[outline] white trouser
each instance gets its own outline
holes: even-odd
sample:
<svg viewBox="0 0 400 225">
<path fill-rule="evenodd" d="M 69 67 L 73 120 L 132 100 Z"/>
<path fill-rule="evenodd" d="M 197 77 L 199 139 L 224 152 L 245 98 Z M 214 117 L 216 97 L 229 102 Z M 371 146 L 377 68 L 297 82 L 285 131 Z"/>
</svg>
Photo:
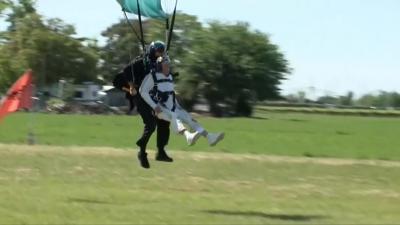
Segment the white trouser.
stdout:
<svg viewBox="0 0 400 225">
<path fill-rule="evenodd" d="M 176 133 L 180 133 L 186 129 L 183 123 L 187 124 L 191 129 L 201 133 L 204 131 L 204 128 L 192 118 L 190 114 L 183 109 L 181 107 L 177 106 L 174 112 L 165 107 L 161 106 L 162 112 L 157 115 L 158 118 L 163 120 L 170 121 L 172 130 Z"/>
</svg>

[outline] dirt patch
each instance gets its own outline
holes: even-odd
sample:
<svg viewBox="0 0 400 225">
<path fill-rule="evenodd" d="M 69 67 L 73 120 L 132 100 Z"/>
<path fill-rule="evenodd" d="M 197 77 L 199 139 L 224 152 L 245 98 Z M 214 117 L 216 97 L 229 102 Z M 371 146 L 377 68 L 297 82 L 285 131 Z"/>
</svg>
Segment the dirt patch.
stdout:
<svg viewBox="0 0 400 225">
<path fill-rule="evenodd" d="M 383 167 L 400 167 L 400 161 L 369 160 L 348 159 L 328 158 L 316 158 L 300 157 L 278 156 L 259 155 L 241 154 L 217 153 L 194 153 L 189 155 L 185 155 L 185 157 L 189 157 L 196 161 L 207 160 L 237 161 L 256 161 L 274 163 L 292 163 L 307 164 L 309 163 L 326 165 L 333 166 L 358 165 L 378 166 Z"/>
<path fill-rule="evenodd" d="M 15 170 L 16 174 L 29 175 L 33 173 L 33 169 L 29 168 L 18 168 L 16 169 Z"/>
<path fill-rule="evenodd" d="M 373 189 L 367 189 L 369 190 L 362 190 L 352 191 L 351 193 L 356 195 L 367 196 L 376 196 L 390 198 L 400 198 L 400 193 L 397 192 L 392 190 Z"/>
<path fill-rule="evenodd" d="M 45 153 L 55 154 L 70 155 L 93 155 L 116 156 L 123 156 L 130 155 L 133 153 L 130 151 L 126 151 L 126 150 L 108 147 L 90 147 L 70 146 L 66 147 L 60 146 L 52 146 L 38 145 L 34 146 L 22 145 L 10 145 L 0 144 L 0 154 L 14 154 L 35 155 Z"/>
<path fill-rule="evenodd" d="M 385 167 L 400 167 L 400 161 L 368 160 L 349 159 L 327 158 L 316 158 L 298 157 L 276 156 L 243 154 L 219 153 L 192 152 L 182 151 L 172 151 L 175 158 L 182 159 L 190 159 L 196 161 L 208 160 L 229 161 L 255 161 L 271 163 L 290 163 L 309 164 L 309 163 L 333 166 L 358 165 L 363 165 Z M 74 146 L 70 147 L 50 146 L 38 146 L 16 145 L 12 145 L 0 144 L 0 155 L 5 154 L 25 154 L 30 155 L 46 153 L 68 155 L 84 155 L 82 156 L 92 155 L 112 157 L 130 157 L 136 153 L 136 149 L 122 149 L 107 147 L 82 147 Z M 154 154 L 154 151 L 149 150 L 150 154 Z"/>
</svg>

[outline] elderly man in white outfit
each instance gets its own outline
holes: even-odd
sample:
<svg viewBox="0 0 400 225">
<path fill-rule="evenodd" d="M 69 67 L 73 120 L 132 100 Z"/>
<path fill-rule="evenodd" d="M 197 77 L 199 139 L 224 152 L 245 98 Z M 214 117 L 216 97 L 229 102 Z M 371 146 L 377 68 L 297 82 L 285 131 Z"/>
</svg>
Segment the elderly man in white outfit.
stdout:
<svg viewBox="0 0 400 225">
<path fill-rule="evenodd" d="M 174 86 L 172 75 L 170 73 L 168 57 L 160 57 L 157 61 L 157 66 L 156 71 L 152 71 L 151 74 L 147 75 L 143 81 L 139 90 L 140 94 L 147 104 L 152 107 L 156 115 L 160 119 L 172 122 L 171 123 L 171 127 L 174 132 L 185 136 L 188 145 L 194 145 L 200 136 L 206 137 L 210 146 L 215 145 L 224 138 L 224 133 L 209 133 L 197 122 L 192 118 L 190 114 L 179 105 L 175 97 Z M 185 122 L 194 132 L 192 133 L 188 131 L 184 125 Z"/>
</svg>

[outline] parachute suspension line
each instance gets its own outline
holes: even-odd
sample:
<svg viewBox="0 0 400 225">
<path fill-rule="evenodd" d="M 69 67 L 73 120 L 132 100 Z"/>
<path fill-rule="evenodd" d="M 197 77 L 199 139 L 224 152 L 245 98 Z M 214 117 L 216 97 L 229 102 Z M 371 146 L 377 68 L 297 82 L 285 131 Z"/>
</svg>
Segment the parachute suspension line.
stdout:
<svg viewBox="0 0 400 225">
<path fill-rule="evenodd" d="M 133 25 L 130 21 L 125 11 L 123 9 L 123 12 L 127 22 L 134 33 L 137 39 L 141 41 L 141 40 Z"/>
<path fill-rule="evenodd" d="M 130 21 L 124 8 L 125 7 L 122 7 L 122 11 L 128 24 L 132 30 L 136 37 L 136 38 L 142 42 L 132 23 Z M 121 0 L 117 0 L 120 5 L 122 6 L 122 2 Z"/>
<path fill-rule="evenodd" d="M 138 15 L 140 30 L 141 37 L 140 41 L 141 39 L 142 49 L 144 53 L 146 51 L 145 46 L 144 36 L 143 31 L 142 20 L 141 16 L 141 12 L 140 7 L 139 0 L 137 0 Z"/>
<path fill-rule="evenodd" d="M 130 52 L 129 50 L 130 63 L 128 64 L 130 67 L 132 79 L 132 84 L 129 84 L 130 88 L 134 88 L 130 86 L 135 82 L 134 71 L 133 64 L 130 64 L 134 62 L 134 58 L 132 56 L 133 47 Z"/>
<path fill-rule="evenodd" d="M 132 23 L 130 22 L 126 12 L 123 9 L 123 12 L 125 16 L 127 22 L 131 28 L 137 39 L 142 43 L 142 41 L 136 31 Z M 129 56 L 130 60 L 128 65 L 130 65 L 131 62 L 133 62 L 132 51 L 133 53 L 133 48 L 131 48 L 131 50 L 129 52 Z M 131 66 L 131 71 L 132 79 L 134 82 L 134 71 L 132 67 Z"/>
<path fill-rule="evenodd" d="M 172 17 L 171 24 L 169 28 L 168 40 L 166 49 L 167 53 L 170 47 L 172 37 L 174 26 L 176 14 L 178 0 L 175 1 L 174 11 Z"/>
<path fill-rule="evenodd" d="M 165 43 L 169 42 L 168 41 L 169 33 L 169 25 L 170 27 L 169 22 L 169 18 L 166 19 L 165 34 Z"/>
</svg>

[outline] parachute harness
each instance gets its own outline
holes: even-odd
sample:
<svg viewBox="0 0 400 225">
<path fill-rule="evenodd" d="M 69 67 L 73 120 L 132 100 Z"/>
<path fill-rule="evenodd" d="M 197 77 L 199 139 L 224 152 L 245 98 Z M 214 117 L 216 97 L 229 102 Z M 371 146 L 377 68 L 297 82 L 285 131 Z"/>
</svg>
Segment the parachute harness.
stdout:
<svg viewBox="0 0 400 225">
<path fill-rule="evenodd" d="M 174 91 L 166 91 L 164 92 L 159 90 L 158 87 L 158 83 L 167 82 L 174 82 L 170 79 L 157 79 L 156 71 L 153 69 L 152 68 L 151 72 L 154 83 L 153 89 L 152 89 L 150 94 L 152 97 L 153 101 L 160 104 L 165 107 L 165 102 L 168 100 L 169 96 L 172 96 L 173 100 L 173 106 L 171 110 L 172 111 L 174 112 L 176 108 L 176 95 Z"/>
</svg>

